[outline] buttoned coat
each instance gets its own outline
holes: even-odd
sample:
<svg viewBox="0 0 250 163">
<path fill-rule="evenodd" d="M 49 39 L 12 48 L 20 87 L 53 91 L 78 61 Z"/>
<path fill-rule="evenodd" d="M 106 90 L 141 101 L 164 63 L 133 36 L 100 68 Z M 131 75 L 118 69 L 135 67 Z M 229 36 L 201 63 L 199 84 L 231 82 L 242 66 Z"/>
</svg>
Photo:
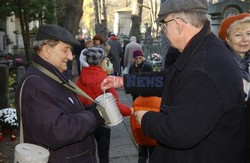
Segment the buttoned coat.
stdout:
<svg viewBox="0 0 250 163">
<path fill-rule="evenodd" d="M 161 109 L 161 113 L 151 112 L 147 112 L 142 118 L 141 124 L 144 134 L 156 139 L 158 143 L 149 162 L 156 163 L 244 163 L 245 159 L 245 131 L 245 122 L 244 95 L 242 87 L 241 75 L 238 67 L 230 52 L 216 36 L 210 32 L 210 25 L 208 21 L 201 31 L 191 39 L 188 46 L 184 50 L 175 63 L 167 70 L 157 72 L 125 75 L 125 89 L 127 93 L 138 92 L 142 95 L 146 96 L 153 95 L 162 97 Z M 133 75 L 137 78 L 132 77 Z"/>
<path fill-rule="evenodd" d="M 83 162 L 94 163 L 96 162 L 95 155 L 95 143 L 92 134 L 95 128 L 96 122 L 95 116 L 90 112 L 85 110 L 85 108 L 74 93 L 70 91 L 60 84 L 55 81 L 33 66 L 31 65 L 20 81 L 20 83 L 16 93 L 16 103 L 18 114 L 20 114 L 19 105 L 19 101 L 20 87 L 24 80 L 29 77 L 24 84 L 22 98 L 22 117 L 24 136 L 24 142 L 36 144 L 48 148 L 50 153 L 49 162 L 54 163 L 77 163 Z M 57 76 L 66 83 L 68 81 L 57 69 L 47 62 L 46 62 L 37 55 L 34 55 L 34 62 L 41 65 Z"/>
</svg>

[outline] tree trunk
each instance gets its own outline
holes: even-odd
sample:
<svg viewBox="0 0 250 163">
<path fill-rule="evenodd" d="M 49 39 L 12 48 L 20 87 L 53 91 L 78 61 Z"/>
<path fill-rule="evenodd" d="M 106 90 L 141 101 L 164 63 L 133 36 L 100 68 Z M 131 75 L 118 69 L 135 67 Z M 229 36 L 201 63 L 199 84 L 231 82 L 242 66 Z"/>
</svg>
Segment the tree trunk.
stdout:
<svg viewBox="0 0 250 163">
<path fill-rule="evenodd" d="M 103 19 L 101 21 L 101 26 L 102 28 L 101 33 L 104 39 L 107 38 L 107 17 L 106 8 L 106 4 L 105 0 L 102 0 L 102 17 Z"/>
<path fill-rule="evenodd" d="M 85 0 L 67 0 L 66 6 L 65 13 L 64 27 L 68 30 L 74 35 L 78 34 L 78 32 L 80 20 L 82 16 L 83 12 L 82 7 L 83 9 L 83 1 Z"/>
<path fill-rule="evenodd" d="M 153 31 L 152 35 L 154 36 L 152 37 L 155 37 L 159 35 L 159 27 L 155 21 L 157 17 L 157 13 L 160 11 L 157 10 L 158 8 L 157 2 L 155 0 L 151 0 L 151 7 L 150 16 L 150 20 L 152 25 L 151 26 L 151 30 Z"/>
<path fill-rule="evenodd" d="M 9 106 L 9 100 L 8 89 L 9 81 L 8 83 L 9 79 L 8 81 L 9 75 L 9 67 L 5 65 L 1 65 L 0 63 L 0 74 L 1 78 L 0 83 L 0 109 L 8 108 Z"/>
<path fill-rule="evenodd" d="M 94 4 L 95 16 L 95 32 L 96 34 L 100 34 L 100 26 L 99 11 L 99 0 L 93 0 Z"/>
<path fill-rule="evenodd" d="M 16 1 L 18 2 L 18 12 L 20 20 L 21 30 L 23 39 L 24 47 L 26 58 L 27 63 L 30 65 L 32 60 L 31 60 L 30 47 L 30 38 L 28 18 L 26 13 L 26 9 L 24 5 L 22 4 L 21 0 Z"/>
<path fill-rule="evenodd" d="M 139 0 L 131 2 L 133 3 L 132 6 L 134 6 L 132 10 L 132 15 L 131 17 L 132 21 L 132 25 L 129 35 L 129 37 L 134 36 L 136 37 L 139 42 L 140 40 L 140 27 L 142 18 L 142 14 L 143 0 Z"/>
</svg>

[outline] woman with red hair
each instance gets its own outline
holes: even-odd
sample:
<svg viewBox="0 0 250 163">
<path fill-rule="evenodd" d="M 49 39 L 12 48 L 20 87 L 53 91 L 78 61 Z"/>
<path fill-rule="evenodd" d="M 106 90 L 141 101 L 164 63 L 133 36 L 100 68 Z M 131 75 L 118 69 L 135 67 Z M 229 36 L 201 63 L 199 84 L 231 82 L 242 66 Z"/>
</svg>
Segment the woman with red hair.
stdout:
<svg viewBox="0 0 250 163">
<path fill-rule="evenodd" d="M 249 112 L 250 106 L 249 94 L 250 86 L 250 14 L 248 13 L 243 13 L 238 15 L 227 17 L 229 18 L 224 19 L 220 27 L 218 35 L 226 44 L 227 46 L 231 51 L 240 69 L 242 75 L 244 91 L 246 95 L 246 104 L 247 136 L 247 143 L 246 158 L 248 163 L 250 160 L 250 110 Z"/>
<path fill-rule="evenodd" d="M 110 45 L 107 43 L 105 41 L 101 35 L 99 34 L 95 35 L 93 38 L 94 46 L 100 48 L 102 48 L 105 52 L 107 56 L 110 52 Z"/>
</svg>

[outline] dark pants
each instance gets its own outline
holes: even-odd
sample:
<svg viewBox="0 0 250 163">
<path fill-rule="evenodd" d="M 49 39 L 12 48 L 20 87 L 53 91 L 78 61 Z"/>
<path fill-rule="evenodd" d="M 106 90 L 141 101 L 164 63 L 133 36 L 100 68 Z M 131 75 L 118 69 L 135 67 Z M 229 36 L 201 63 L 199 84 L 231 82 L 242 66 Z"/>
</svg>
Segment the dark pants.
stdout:
<svg viewBox="0 0 250 163">
<path fill-rule="evenodd" d="M 246 150 L 246 163 L 250 163 L 250 100 L 249 98 L 246 104 L 246 114 L 247 130 L 247 135 Z"/>
<path fill-rule="evenodd" d="M 116 76 L 121 76 L 121 73 L 119 72 L 113 72 L 113 75 Z"/>
<path fill-rule="evenodd" d="M 147 146 L 139 145 L 139 154 L 138 163 L 146 163 L 146 160 L 150 158 L 152 154 L 155 147 L 156 146 Z"/>
<path fill-rule="evenodd" d="M 109 163 L 109 155 L 110 139 L 110 135 L 111 131 L 110 128 L 103 127 L 99 127 L 99 128 L 95 130 L 94 135 L 95 138 L 97 143 L 97 147 L 99 160 L 100 163 Z"/>
</svg>

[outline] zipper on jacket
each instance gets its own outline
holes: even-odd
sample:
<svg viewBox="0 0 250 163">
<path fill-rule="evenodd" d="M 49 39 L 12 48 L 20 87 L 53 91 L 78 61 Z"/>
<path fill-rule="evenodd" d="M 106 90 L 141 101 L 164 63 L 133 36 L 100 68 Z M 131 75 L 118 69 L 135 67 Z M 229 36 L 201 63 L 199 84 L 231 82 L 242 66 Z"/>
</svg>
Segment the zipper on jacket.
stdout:
<svg viewBox="0 0 250 163">
<path fill-rule="evenodd" d="M 92 150 L 87 150 L 89 151 L 86 151 L 82 153 L 76 155 L 65 157 L 66 160 L 70 159 L 84 155 L 88 153 L 91 153 Z"/>
</svg>

